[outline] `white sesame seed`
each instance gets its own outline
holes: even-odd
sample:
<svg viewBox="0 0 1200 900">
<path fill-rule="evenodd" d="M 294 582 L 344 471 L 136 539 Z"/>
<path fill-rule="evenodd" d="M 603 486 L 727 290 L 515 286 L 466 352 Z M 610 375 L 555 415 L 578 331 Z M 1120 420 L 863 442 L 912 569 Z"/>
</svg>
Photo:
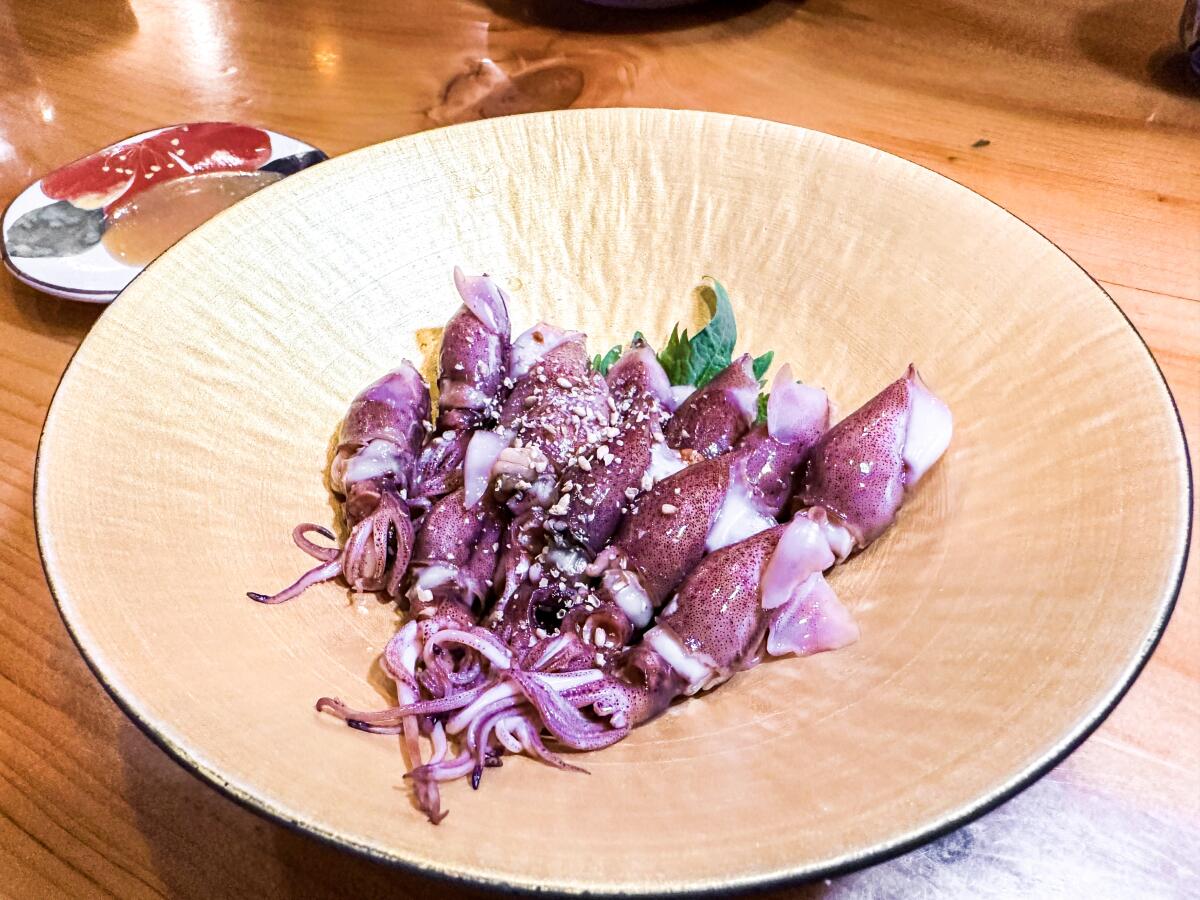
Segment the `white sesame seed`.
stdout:
<svg viewBox="0 0 1200 900">
<path fill-rule="evenodd" d="M 602 627 L 597 627 L 594 632 L 593 636 L 593 640 L 596 646 L 603 647 L 607 643 L 606 634 Z"/>
<path fill-rule="evenodd" d="M 418 587 L 416 593 L 417 598 L 420 602 L 427 603 L 431 602 L 433 599 L 432 591 L 426 588 Z"/>
<path fill-rule="evenodd" d="M 556 378 L 556 384 L 560 387 L 567 389 L 571 388 L 572 386 L 571 382 L 565 377 L 560 376 Z"/>
<path fill-rule="evenodd" d="M 583 457 L 579 457 L 578 462 L 578 467 L 582 470 L 586 472 L 590 472 L 592 468 L 591 464 L 587 459 Z"/>
<path fill-rule="evenodd" d="M 671 504 L 663 504 L 661 508 L 661 512 L 666 515 L 673 515 L 678 511 L 677 507 Z"/>
<path fill-rule="evenodd" d="M 625 496 L 631 500 L 636 498 L 638 493 L 637 488 L 633 487 L 627 487 L 624 492 Z"/>
</svg>

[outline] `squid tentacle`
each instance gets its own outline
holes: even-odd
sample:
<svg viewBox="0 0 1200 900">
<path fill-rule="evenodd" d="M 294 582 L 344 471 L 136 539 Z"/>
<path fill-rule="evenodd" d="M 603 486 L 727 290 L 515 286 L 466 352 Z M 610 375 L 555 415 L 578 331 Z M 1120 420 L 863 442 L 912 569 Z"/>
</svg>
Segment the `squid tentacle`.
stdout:
<svg viewBox="0 0 1200 900">
<path fill-rule="evenodd" d="M 315 523 L 301 523 L 294 528 L 292 535 L 294 543 L 302 550 L 318 560 L 328 562 L 338 557 L 340 550 L 336 547 L 322 547 L 310 541 L 307 537 L 308 532 L 315 532 L 330 540 L 336 540 L 335 534 L 329 529 Z"/>
</svg>

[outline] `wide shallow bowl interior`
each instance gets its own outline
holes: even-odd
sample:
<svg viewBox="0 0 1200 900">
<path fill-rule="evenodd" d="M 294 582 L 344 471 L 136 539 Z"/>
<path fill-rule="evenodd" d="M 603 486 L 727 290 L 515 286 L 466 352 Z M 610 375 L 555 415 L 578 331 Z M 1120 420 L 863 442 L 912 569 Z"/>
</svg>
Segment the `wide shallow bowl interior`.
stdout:
<svg viewBox="0 0 1200 900">
<path fill-rule="evenodd" d="M 421 134 L 337 158 L 257 194 L 194 232 L 143 273 L 93 329 L 65 375 L 46 423 L 37 476 L 38 536 L 52 587 L 79 645 L 119 703 L 183 762 L 252 807 L 352 848 L 435 873 L 524 888 L 634 893 L 746 886 L 860 864 L 929 836 L 1009 795 L 1070 749 L 1109 709 L 1144 661 L 1166 619 L 1183 565 L 1190 496 L 1185 452 L 1170 396 L 1145 346 L 1103 291 L 1058 249 L 999 207 L 936 174 L 862 145 L 778 124 L 709 114 L 627 110 L 554 113 L 496 120 Z M 830 579 L 861 625 L 862 640 L 841 652 L 764 664 L 704 698 L 679 706 L 617 746 L 580 760 L 591 776 L 565 774 L 520 758 L 488 772 L 478 794 L 458 782 L 444 792 L 451 816 L 433 828 L 411 807 L 396 739 L 358 733 L 314 712 L 313 700 L 331 692 L 360 707 L 390 702 L 375 658 L 399 621 L 392 608 L 329 583 L 280 608 L 250 603 L 244 591 L 278 589 L 310 562 L 288 540 L 295 522 L 334 520 L 322 473 L 341 413 L 359 388 L 406 356 L 432 371 L 440 327 L 458 303 L 450 276 L 453 265 L 494 274 L 510 291 L 517 329 L 543 318 L 586 330 L 601 350 L 640 330 L 660 342 L 676 319 L 697 317 L 689 289 L 706 273 L 719 277 L 736 300 L 742 347 L 775 353 L 848 412 L 915 361 L 956 414 L 955 442 L 888 535 Z"/>
</svg>

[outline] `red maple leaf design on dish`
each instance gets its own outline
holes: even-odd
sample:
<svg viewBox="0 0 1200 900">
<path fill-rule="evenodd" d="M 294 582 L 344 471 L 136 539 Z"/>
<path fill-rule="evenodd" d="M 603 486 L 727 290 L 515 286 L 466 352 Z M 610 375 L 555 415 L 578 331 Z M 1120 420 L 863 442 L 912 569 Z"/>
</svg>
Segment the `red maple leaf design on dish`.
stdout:
<svg viewBox="0 0 1200 900">
<path fill-rule="evenodd" d="M 42 181 L 42 190 L 49 198 L 68 201 L 80 209 L 110 208 L 125 202 L 155 184 L 192 174 L 216 171 L 254 171 L 270 159 L 271 146 L 269 135 L 261 129 L 230 123 L 196 123 L 169 128 L 145 138 L 126 141 L 76 161 L 46 176 Z"/>
</svg>

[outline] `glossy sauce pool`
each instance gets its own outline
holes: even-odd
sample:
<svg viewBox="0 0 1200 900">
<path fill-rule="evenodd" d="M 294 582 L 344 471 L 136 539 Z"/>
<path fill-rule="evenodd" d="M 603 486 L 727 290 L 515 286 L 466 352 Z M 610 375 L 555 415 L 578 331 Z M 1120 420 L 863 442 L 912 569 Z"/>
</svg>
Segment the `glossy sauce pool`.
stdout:
<svg viewBox="0 0 1200 900">
<path fill-rule="evenodd" d="M 281 179 L 279 172 L 213 172 L 175 179 L 162 183 L 139 194 L 128 203 L 112 211 L 102 241 L 107 250 L 116 258 L 129 265 L 145 265 L 185 235 L 213 216 L 249 195 Z"/>
</svg>

